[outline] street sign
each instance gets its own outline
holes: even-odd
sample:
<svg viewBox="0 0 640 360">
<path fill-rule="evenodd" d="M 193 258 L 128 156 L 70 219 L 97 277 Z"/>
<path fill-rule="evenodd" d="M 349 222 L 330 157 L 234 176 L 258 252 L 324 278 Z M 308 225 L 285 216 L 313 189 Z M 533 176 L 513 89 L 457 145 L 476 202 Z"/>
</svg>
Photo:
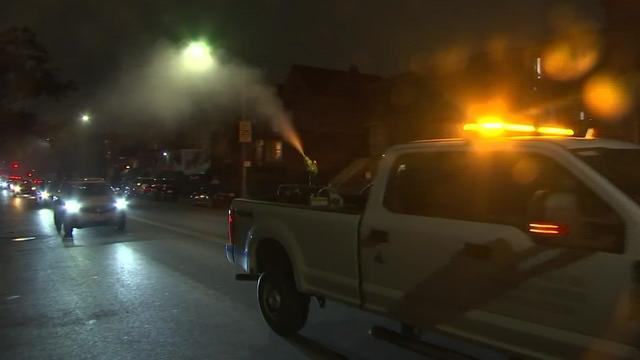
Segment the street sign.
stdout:
<svg viewBox="0 0 640 360">
<path fill-rule="evenodd" d="M 242 143 L 251 143 L 252 139 L 252 129 L 251 122 L 249 121 L 243 120 L 239 122 L 239 142 Z"/>
</svg>

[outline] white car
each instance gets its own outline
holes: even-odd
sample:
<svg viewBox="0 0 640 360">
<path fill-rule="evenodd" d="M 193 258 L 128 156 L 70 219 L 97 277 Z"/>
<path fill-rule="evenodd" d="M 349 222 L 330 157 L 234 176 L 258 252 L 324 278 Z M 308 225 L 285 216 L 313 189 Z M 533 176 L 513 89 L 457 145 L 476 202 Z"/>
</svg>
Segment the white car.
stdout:
<svg viewBox="0 0 640 360">
<path fill-rule="evenodd" d="M 124 231 L 126 224 L 126 212 L 127 202 L 125 198 L 119 197 L 105 181 L 101 180 L 83 180 L 65 183 L 55 196 L 54 207 L 54 222 L 58 232 L 63 231 L 66 238 L 71 237 L 74 229 L 81 228 L 113 225 L 120 231 Z"/>
</svg>

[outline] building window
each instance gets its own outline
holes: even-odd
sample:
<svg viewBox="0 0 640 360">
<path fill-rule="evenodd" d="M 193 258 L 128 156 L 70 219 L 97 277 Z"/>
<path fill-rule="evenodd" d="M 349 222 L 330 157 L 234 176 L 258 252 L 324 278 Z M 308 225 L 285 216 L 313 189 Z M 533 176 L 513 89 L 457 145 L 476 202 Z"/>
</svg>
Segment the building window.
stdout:
<svg viewBox="0 0 640 360">
<path fill-rule="evenodd" d="M 274 144 L 274 159 L 277 161 L 282 161 L 283 159 L 283 145 L 281 141 L 276 141 Z"/>
<path fill-rule="evenodd" d="M 268 162 L 279 162 L 283 161 L 283 145 L 282 141 L 268 141 L 267 146 L 265 160 Z"/>
</svg>

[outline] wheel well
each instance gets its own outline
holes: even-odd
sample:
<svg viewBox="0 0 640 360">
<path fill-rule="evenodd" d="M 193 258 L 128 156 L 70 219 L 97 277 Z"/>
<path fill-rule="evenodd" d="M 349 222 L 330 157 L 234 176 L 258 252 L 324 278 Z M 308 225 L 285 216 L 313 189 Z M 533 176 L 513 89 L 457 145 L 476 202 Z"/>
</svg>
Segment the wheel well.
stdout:
<svg viewBox="0 0 640 360">
<path fill-rule="evenodd" d="M 259 242 L 256 250 L 257 258 L 256 257 L 257 272 L 261 273 L 267 270 L 280 270 L 291 271 L 292 269 L 289 257 L 284 247 L 277 241 L 273 239 L 264 239 Z"/>
</svg>

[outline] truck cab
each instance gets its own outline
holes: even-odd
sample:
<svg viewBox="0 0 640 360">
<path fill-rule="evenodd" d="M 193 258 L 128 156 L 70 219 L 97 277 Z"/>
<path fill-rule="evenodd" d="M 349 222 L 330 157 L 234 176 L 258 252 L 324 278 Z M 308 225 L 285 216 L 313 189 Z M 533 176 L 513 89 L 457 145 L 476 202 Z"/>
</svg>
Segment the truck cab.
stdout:
<svg viewBox="0 0 640 360">
<path fill-rule="evenodd" d="M 555 355 L 571 357 L 586 349 L 593 354 L 624 356 L 633 353 L 632 344 L 638 344 L 638 300 L 634 296 L 638 284 L 640 224 L 640 172 L 634 164 L 640 163 L 640 146 L 611 140 L 537 137 L 483 141 L 456 140 L 424 142 L 395 147 L 386 154 L 362 219 L 360 245 L 362 293 L 365 308 L 422 328 L 434 328 L 477 341 L 493 343 L 538 358 L 531 344 L 542 343 Z"/>
</svg>

